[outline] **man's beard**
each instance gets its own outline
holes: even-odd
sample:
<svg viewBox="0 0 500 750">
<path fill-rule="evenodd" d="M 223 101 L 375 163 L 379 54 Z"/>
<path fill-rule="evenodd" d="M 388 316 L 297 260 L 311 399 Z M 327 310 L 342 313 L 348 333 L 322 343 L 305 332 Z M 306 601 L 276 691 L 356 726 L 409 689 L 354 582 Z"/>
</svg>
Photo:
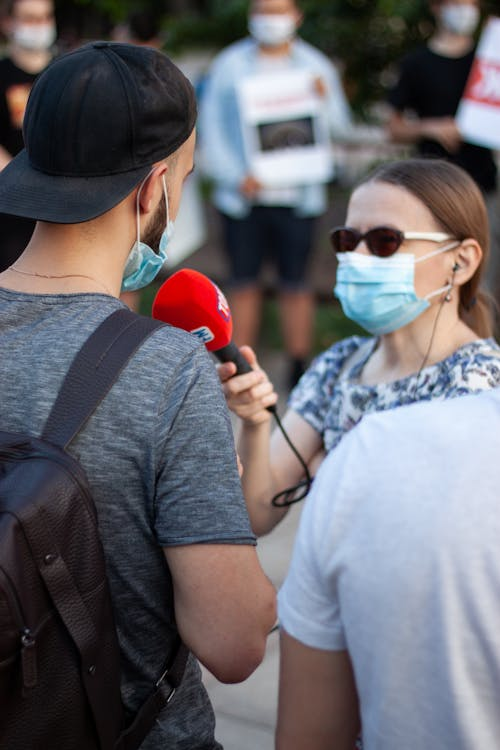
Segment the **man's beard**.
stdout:
<svg viewBox="0 0 500 750">
<path fill-rule="evenodd" d="M 146 244 L 157 254 L 159 253 L 159 247 L 161 238 L 166 227 L 166 205 L 165 194 L 162 198 L 148 226 L 144 231 L 142 241 Z"/>
</svg>

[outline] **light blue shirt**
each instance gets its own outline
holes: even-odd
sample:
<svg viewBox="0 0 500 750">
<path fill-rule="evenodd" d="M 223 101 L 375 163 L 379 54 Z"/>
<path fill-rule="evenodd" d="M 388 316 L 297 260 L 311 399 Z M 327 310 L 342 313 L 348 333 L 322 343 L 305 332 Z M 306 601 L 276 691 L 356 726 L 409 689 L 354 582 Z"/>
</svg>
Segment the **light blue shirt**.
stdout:
<svg viewBox="0 0 500 750">
<path fill-rule="evenodd" d="M 213 199 L 217 208 L 232 217 L 241 218 L 249 214 L 251 204 L 239 191 L 240 182 L 251 172 L 245 153 L 241 117 L 238 105 L 237 84 L 245 77 L 261 71 L 261 59 L 256 42 L 249 37 L 232 44 L 217 55 L 211 66 L 200 102 L 199 133 L 201 169 L 215 184 Z M 317 49 L 300 39 L 295 39 L 291 47 L 291 53 L 283 66 L 283 57 L 278 62 L 279 70 L 285 68 L 311 72 L 322 79 L 326 86 L 328 118 L 332 137 L 345 135 L 351 127 L 351 114 L 338 73 L 328 58 Z M 291 204 L 300 216 L 316 216 L 325 211 L 327 204 L 326 186 L 322 183 L 304 185 L 295 190 Z"/>
</svg>

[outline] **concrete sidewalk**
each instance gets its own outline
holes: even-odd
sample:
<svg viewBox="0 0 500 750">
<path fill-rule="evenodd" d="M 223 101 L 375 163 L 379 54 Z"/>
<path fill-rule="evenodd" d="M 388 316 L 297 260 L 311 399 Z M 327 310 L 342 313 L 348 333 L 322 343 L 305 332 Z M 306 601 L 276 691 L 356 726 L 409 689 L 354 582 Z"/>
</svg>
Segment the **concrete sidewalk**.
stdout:
<svg viewBox="0 0 500 750">
<path fill-rule="evenodd" d="M 226 750 L 272 750 L 274 746 L 274 731 L 276 718 L 279 663 L 279 633 L 275 631 L 269 635 L 265 658 L 255 672 L 243 683 L 236 685 L 223 685 L 205 670 L 204 680 L 216 713 L 216 737 Z M 287 572 L 302 506 L 300 502 L 291 508 L 284 520 L 268 535 L 259 539 L 257 550 L 264 571 L 278 590 Z M 279 394 L 278 411 L 281 417 L 285 412 L 287 394 L 284 384 L 286 361 L 282 354 L 275 352 L 259 352 L 259 358 Z"/>
</svg>

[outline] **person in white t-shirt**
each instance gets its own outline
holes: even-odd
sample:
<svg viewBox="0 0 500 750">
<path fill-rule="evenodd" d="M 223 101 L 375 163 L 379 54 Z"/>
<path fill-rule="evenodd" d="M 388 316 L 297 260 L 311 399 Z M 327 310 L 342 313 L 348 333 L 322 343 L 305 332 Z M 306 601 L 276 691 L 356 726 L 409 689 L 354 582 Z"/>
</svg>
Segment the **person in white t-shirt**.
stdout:
<svg viewBox="0 0 500 750">
<path fill-rule="evenodd" d="M 361 724 L 364 750 L 428 750 L 433 747 L 471 750 L 500 746 L 500 550 L 498 434 L 500 430 L 500 392 L 499 388 L 443 402 L 423 403 L 367 416 L 324 461 L 304 509 L 289 572 L 279 595 L 279 615 L 282 628 L 280 690 L 277 750 L 352 750 Z"/>
</svg>

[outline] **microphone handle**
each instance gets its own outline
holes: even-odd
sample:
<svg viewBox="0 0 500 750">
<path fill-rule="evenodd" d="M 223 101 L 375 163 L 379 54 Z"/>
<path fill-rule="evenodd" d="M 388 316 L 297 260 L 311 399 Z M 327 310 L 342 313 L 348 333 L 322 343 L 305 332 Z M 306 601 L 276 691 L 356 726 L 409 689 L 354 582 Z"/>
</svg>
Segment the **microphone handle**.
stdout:
<svg viewBox="0 0 500 750">
<path fill-rule="evenodd" d="M 233 362 L 237 367 L 236 375 L 240 375 L 252 371 L 251 366 L 241 353 L 238 347 L 232 341 L 227 345 L 212 352 L 222 362 Z"/>
<path fill-rule="evenodd" d="M 237 367 L 236 375 L 241 375 L 253 371 L 247 360 L 244 358 L 239 349 L 232 341 L 227 345 L 212 352 L 221 362 L 233 362 Z M 270 412 L 276 414 L 276 405 L 271 405 L 265 408 Z"/>
</svg>

